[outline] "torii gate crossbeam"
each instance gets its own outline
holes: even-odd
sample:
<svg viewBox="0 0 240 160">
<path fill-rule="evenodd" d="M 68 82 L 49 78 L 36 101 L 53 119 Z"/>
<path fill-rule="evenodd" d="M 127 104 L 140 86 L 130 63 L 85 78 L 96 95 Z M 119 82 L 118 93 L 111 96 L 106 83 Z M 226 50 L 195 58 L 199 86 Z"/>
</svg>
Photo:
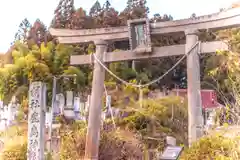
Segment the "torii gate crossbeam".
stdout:
<svg viewBox="0 0 240 160">
<path fill-rule="evenodd" d="M 141 54 L 137 54 L 131 51 L 106 52 L 103 56 L 103 62 L 107 63 L 123 61 L 138 60 L 150 59 L 163 57 L 176 56 L 183 55 L 187 52 L 186 51 L 184 43 L 183 45 L 177 45 L 158 47 L 154 47 L 152 53 Z M 204 54 L 213 53 L 217 50 L 215 49 L 222 50 L 226 50 L 229 48 L 228 47 L 224 42 L 220 41 L 215 41 L 211 42 L 207 42 L 201 43 L 200 53 Z M 70 59 L 70 63 L 73 65 L 78 65 L 89 64 L 93 63 L 94 56 L 90 55 L 72 55 Z"/>
<path fill-rule="evenodd" d="M 188 19 L 179 20 L 163 22 L 150 23 L 151 35 L 169 34 L 172 33 L 174 34 L 182 32 L 183 33 L 189 29 L 202 30 L 206 29 L 211 30 L 215 30 L 231 28 L 239 26 L 240 18 L 240 8 L 237 8 L 209 15 L 202 16 L 194 18 Z M 129 37 L 129 30 L 127 26 L 121 27 L 112 27 L 108 28 L 90 29 L 77 30 L 67 29 L 58 29 L 50 28 L 50 32 L 53 36 L 57 36 L 60 43 L 70 44 L 77 43 L 84 43 L 93 41 L 101 39 L 107 41 L 116 41 L 127 40 Z"/>
</svg>

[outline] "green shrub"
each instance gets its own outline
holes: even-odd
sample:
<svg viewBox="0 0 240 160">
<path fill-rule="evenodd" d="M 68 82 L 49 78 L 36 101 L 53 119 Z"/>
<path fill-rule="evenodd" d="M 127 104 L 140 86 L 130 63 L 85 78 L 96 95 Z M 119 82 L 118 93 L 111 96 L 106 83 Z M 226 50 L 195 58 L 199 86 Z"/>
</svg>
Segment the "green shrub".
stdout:
<svg viewBox="0 0 240 160">
<path fill-rule="evenodd" d="M 156 133 L 164 133 L 175 137 L 180 141 L 178 142 L 186 144 L 187 140 L 187 107 L 186 102 L 181 100 L 181 98 L 177 97 L 165 97 L 167 98 L 153 99 L 155 100 L 149 99 L 144 99 L 141 105 L 138 101 L 126 107 L 125 111 L 128 112 L 128 117 L 121 119 L 117 120 L 118 125 L 124 126 L 131 130 L 134 130 L 140 133 L 144 136 L 151 136 L 152 132 L 152 129 L 154 129 Z"/>
<path fill-rule="evenodd" d="M 24 112 L 23 111 L 19 111 L 19 112 L 16 117 L 16 121 L 18 122 L 22 122 L 24 120 L 25 116 Z"/>
<path fill-rule="evenodd" d="M 187 106 L 186 102 L 179 97 L 173 96 L 166 97 L 157 99 L 143 99 L 141 102 L 137 101 L 131 103 L 125 107 L 124 111 L 128 113 L 128 116 L 124 118 L 118 118 L 116 121 L 117 125 L 123 127 L 128 130 L 135 132 L 139 135 L 139 137 L 144 145 L 146 150 L 151 150 L 156 157 L 158 152 L 163 151 L 165 145 L 165 141 L 166 135 L 172 136 L 177 139 L 177 144 L 182 144 L 187 145 Z"/>
<path fill-rule="evenodd" d="M 122 134 L 117 131 L 106 131 L 102 130 L 101 133 L 100 141 L 99 156 L 99 160 L 105 160 L 109 159 L 114 160 L 119 160 L 138 159 L 143 156 L 142 155 L 142 150 L 137 147 L 139 146 L 128 142 L 132 141 L 126 138 L 126 133 Z M 63 160 L 70 160 L 83 159 L 84 155 L 85 147 L 86 127 L 82 124 L 78 123 L 79 124 L 75 123 L 76 124 L 65 126 L 64 125 L 64 130 L 62 129 L 63 132 L 61 133 L 62 139 L 60 150 L 60 159 Z M 134 137 L 129 135 L 130 139 L 134 139 L 134 143 L 136 141 Z"/>
<path fill-rule="evenodd" d="M 236 160 L 240 158 L 239 142 L 240 142 L 238 137 L 236 138 L 229 138 L 219 135 L 215 134 L 217 135 L 212 135 L 201 139 L 189 148 L 185 150 L 181 158 L 181 160 Z"/>
<path fill-rule="evenodd" d="M 8 129 L 3 132 L 0 132 L 0 136 L 2 137 L 13 138 L 13 137 L 27 135 L 27 127 L 28 127 L 26 123 L 22 123 L 18 126 L 12 126 L 8 128 Z"/>
<path fill-rule="evenodd" d="M 23 143 L 25 144 L 18 144 L 11 146 L 10 146 L 4 150 L 2 155 L 2 159 L 7 160 L 27 160 L 27 143 Z"/>
<path fill-rule="evenodd" d="M 27 151 L 27 124 L 25 123 L 19 123 L 19 126 L 13 126 L 9 128 L 4 132 L 3 131 L 0 135 L 2 140 L 4 144 L 1 154 L 1 159 L 6 160 L 25 160 L 27 159 L 26 155 Z"/>
</svg>

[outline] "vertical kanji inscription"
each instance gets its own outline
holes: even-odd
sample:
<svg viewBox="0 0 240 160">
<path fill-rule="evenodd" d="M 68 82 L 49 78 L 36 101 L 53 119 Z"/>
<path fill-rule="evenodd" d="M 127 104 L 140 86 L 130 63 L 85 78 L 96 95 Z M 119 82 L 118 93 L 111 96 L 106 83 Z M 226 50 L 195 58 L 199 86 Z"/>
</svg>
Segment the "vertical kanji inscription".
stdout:
<svg viewBox="0 0 240 160">
<path fill-rule="evenodd" d="M 27 159 L 30 160 L 43 160 L 44 158 L 44 128 L 45 122 L 44 109 L 45 105 L 44 96 L 46 93 L 45 86 L 46 85 L 40 82 L 34 82 L 30 84 L 29 95 L 29 101 L 28 130 L 28 146 Z"/>
</svg>

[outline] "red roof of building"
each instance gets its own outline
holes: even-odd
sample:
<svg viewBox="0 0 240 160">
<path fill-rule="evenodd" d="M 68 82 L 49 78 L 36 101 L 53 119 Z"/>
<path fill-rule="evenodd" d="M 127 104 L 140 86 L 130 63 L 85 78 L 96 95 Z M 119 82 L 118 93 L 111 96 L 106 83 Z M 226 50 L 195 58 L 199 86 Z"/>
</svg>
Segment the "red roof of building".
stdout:
<svg viewBox="0 0 240 160">
<path fill-rule="evenodd" d="M 219 107 L 219 102 L 218 104 L 217 99 L 216 92 L 213 90 L 201 90 L 201 93 L 202 105 L 204 109 L 208 109 L 215 108 Z M 187 89 L 175 89 L 171 91 L 175 92 L 178 95 L 184 97 L 188 96 L 187 95 Z"/>
</svg>

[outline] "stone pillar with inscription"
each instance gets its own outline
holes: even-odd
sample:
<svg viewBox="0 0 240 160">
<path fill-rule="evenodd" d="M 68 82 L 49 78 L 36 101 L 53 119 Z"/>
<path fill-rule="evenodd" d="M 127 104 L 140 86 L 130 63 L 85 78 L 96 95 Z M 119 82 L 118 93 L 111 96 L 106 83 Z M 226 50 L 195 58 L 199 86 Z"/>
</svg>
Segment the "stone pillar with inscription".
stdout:
<svg viewBox="0 0 240 160">
<path fill-rule="evenodd" d="M 28 138 L 27 159 L 30 160 L 44 160 L 44 156 L 45 130 L 45 121 L 46 101 L 46 86 L 44 83 L 40 82 L 33 82 L 30 84 L 29 91 L 29 101 L 28 122 Z"/>
</svg>

